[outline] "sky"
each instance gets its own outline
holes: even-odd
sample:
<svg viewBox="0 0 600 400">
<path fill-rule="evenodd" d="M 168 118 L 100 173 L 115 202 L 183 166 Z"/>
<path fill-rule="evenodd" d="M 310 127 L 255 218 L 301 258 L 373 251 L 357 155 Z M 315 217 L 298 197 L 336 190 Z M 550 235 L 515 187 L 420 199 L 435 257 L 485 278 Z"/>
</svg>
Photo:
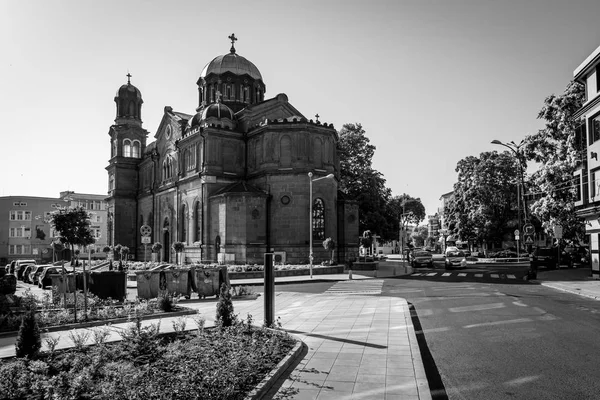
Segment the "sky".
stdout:
<svg viewBox="0 0 600 400">
<path fill-rule="evenodd" d="M 372 167 L 382 173 L 393 195 L 408 194 L 421 199 L 429 216 L 438 210 L 441 195 L 452 190 L 457 179 L 456 164 L 462 158 L 504 148 L 490 143 L 494 139 L 517 142 L 544 126 L 536 117 L 547 95 L 563 93 L 577 66 L 600 45 L 599 4 L 597 0 L 379 0 L 227 1 L 216 3 L 203 0 L 179 1 L 0 0 L 0 112 L 3 167 L 0 173 L 0 196 L 58 197 L 60 191 L 70 190 L 81 193 L 106 194 L 108 186 L 107 167 L 110 152 L 109 129 L 116 115 L 114 96 L 130 71 L 132 83 L 141 91 L 144 101 L 142 111 L 143 127 L 150 132 L 148 143 L 153 140 L 165 106 L 193 115 L 197 104 L 197 80 L 204 66 L 215 57 L 230 52 L 229 35 L 235 32 L 237 53 L 252 61 L 262 73 L 268 99 L 285 92 L 292 104 L 309 119 L 318 113 L 322 122 L 333 123 L 338 131 L 346 123 L 360 123 L 376 149 Z"/>
</svg>

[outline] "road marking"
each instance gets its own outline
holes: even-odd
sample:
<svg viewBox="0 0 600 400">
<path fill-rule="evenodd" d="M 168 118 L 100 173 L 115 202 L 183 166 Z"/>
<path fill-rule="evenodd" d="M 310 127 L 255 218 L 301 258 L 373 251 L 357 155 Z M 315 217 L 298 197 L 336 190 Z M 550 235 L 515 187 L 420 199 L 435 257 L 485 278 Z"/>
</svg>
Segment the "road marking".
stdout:
<svg viewBox="0 0 600 400">
<path fill-rule="evenodd" d="M 436 273 L 430 273 L 426 274 L 426 276 L 435 276 L 438 274 Z"/>
<path fill-rule="evenodd" d="M 420 332 L 429 333 L 444 332 L 448 331 L 452 329 L 451 327 L 442 327 L 438 328 L 431 328 L 425 329 L 422 331 Z"/>
<path fill-rule="evenodd" d="M 469 306 L 448 308 L 450 309 L 447 309 L 451 312 L 459 312 L 480 311 L 494 309 L 504 308 L 506 304 L 502 303 L 492 303 L 490 304 L 485 304 Z"/>
<path fill-rule="evenodd" d="M 447 276 L 451 276 L 453 274 L 449 273 L 443 273 L 442 276 L 447 277 Z"/>
<path fill-rule="evenodd" d="M 506 276 L 508 277 L 506 278 L 512 279 L 516 279 L 516 276 L 511 274 L 510 274 Z"/>
<path fill-rule="evenodd" d="M 466 286 L 462 285 L 463 286 L 449 286 L 437 287 L 433 287 L 430 289 L 437 290 L 445 290 L 462 289 L 467 289 L 472 290 L 476 288 L 470 286 Z"/>
<path fill-rule="evenodd" d="M 337 282 L 324 293 L 329 294 L 381 294 L 384 280 L 366 280 L 364 281 L 350 280 L 347 281 L 341 281 Z"/>
<path fill-rule="evenodd" d="M 468 275 L 465 273 L 459 273 L 458 276 L 460 277 L 464 277 Z"/>
<path fill-rule="evenodd" d="M 511 324 L 527 322 L 531 322 L 533 321 L 529 318 L 521 318 L 519 319 L 500 321 L 489 322 L 476 324 L 462 326 L 466 329 L 486 326 L 491 326 L 507 324 Z"/>
<path fill-rule="evenodd" d="M 478 278 L 482 278 L 483 276 L 483 274 L 475 274 L 475 277 Z"/>
<path fill-rule="evenodd" d="M 499 275 L 497 274 L 492 274 L 490 276 L 493 278 L 497 278 L 495 279 L 499 278 Z"/>
</svg>

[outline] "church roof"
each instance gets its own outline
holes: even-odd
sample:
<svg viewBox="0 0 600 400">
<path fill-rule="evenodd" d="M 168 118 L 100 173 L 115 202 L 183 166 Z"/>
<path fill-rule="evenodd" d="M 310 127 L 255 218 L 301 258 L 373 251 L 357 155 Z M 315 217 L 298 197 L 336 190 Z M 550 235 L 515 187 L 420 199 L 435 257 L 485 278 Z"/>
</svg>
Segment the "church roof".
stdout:
<svg viewBox="0 0 600 400">
<path fill-rule="evenodd" d="M 214 193 L 211 197 L 216 196 L 231 194 L 241 194 L 246 193 L 260 195 L 267 195 L 264 191 L 259 188 L 248 183 L 243 181 L 239 181 L 228 185 L 220 189 Z"/>
<path fill-rule="evenodd" d="M 212 74 L 220 75 L 226 72 L 230 72 L 238 76 L 247 75 L 256 80 L 262 80 L 262 75 L 255 65 L 244 57 L 231 52 L 230 53 L 216 57 L 204 67 L 200 75 L 203 79 Z"/>
</svg>

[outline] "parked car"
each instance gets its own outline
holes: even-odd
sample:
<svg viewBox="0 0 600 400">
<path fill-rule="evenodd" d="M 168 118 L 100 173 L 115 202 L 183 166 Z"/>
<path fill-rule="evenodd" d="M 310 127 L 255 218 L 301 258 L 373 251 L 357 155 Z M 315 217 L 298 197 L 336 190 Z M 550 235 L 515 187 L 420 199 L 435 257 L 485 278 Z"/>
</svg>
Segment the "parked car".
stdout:
<svg viewBox="0 0 600 400">
<path fill-rule="evenodd" d="M 14 272 L 18 280 L 23 280 L 23 273 L 27 265 L 35 265 L 37 261 L 30 259 L 32 260 L 16 260 Z"/>
<path fill-rule="evenodd" d="M 38 287 L 44 289 L 52 284 L 52 280 L 50 276 L 52 274 L 59 274 L 61 271 L 61 267 L 55 266 L 51 266 L 44 268 L 44 269 L 41 273 L 38 280 Z"/>
<path fill-rule="evenodd" d="M 413 259 L 411 265 L 416 268 L 423 266 L 427 266 L 431 268 L 433 267 L 433 257 L 431 252 L 419 250 L 420 251 L 417 251 L 413 252 L 412 257 Z"/>
<path fill-rule="evenodd" d="M 542 266 L 546 267 L 548 269 L 556 269 L 558 265 L 558 252 L 557 248 L 553 247 L 536 247 L 534 251 L 530 257 L 530 267 L 535 270 Z"/>
<path fill-rule="evenodd" d="M 47 265 L 36 265 L 31 271 L 29 275 L 29 282 L 35 285 L 39 285 L 39 278 L 44 269 L 51 266 L 46 264 Z"/>
<path fill-rule="evenodd" d="M 467 264 L 465 253 L 461 251 L 454 251 L 446 251 L 445 260 L 445 269 L 462 268 L 466 268 Z"/>
<path fill-rule="evenodd" d="M 561 253 L 561 264 L 567 265 L 570 268 L 574 268 L 577 266 L 582 265 L 584 266 L 589 264 L 590 257 L 588 249 L 586 247 L 574 246 L 565 247 Z"/>
<path fill-rule="evenodd" d="M 25 283 L 32 283 L 29 279 L 30 272 L 34 269 L 35 265 L 27 265 L 23 267 L 22 277 L 22 281 Z"/>
</svg>

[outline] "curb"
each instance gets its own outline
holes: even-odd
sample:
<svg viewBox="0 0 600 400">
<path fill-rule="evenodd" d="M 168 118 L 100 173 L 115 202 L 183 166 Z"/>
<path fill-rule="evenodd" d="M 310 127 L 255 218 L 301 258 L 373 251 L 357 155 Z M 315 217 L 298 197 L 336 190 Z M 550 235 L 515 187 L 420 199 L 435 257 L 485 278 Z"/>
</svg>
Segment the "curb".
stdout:
<svg viewBox="0 0 600 400">
<path fill-rule="evenodd" d="M 415 331 L 414 326 L 412 322 L 410 308 L 409 310 L 408 302 L 404 299 L 405 304 L 402 307 L 404 311 L 405 318 L 413 362 L 413 366 L 415 374 L 415 379 L 417 384 L 418 398 L 421 400 L 431 400 L 432 398 L 428 380 L 426 374 L 425 369 Z"/>
<path fill-rule="evenodd" d="M 589 294 L 584 291 L 580 289 L 572 289 L 563 287 L 559 285 L 554 284 L 547 282 L 540 282 L 539 284 L 543 286 L 569 293 L 578 295 L 596 300 L 600 300 L 600 295 Z"/>
<path fill-rule="evenodd" d="M 271 370 L 255 388 L 246 396 L 244 400 L 260 400 L 264 397 L 274 384 L 294 361 L 300 356 L 304 343 L 296 338 L 297 343 L 284 359 L 281 360 L 275 368 Z"/>
<path fill-rule="evenodd" d="M 66 331 L 74 329 L 86 328 L 121 323 L 125 323 L 129 321 L 129 317 L 122 317 L 124 318 L 119 318 L 95 321 L 91 321 L 86 323 L 68 324 L 56 326 L 52 326 L 45 328 L 40 328 L 40 332 L 49 332 Z M 198 310 L 188 309 L 176 311 L 170 313 L 154 314 L 145 315 L 140 318 L 143 320 L 160 319 L 169 317 L 173 317 L 196 314 Z M 18 336 L 18 331 L 11 331 L 9 332 L 4 332 L 0 333 L 0 338 L 14 337 Z"/>
</svg>

